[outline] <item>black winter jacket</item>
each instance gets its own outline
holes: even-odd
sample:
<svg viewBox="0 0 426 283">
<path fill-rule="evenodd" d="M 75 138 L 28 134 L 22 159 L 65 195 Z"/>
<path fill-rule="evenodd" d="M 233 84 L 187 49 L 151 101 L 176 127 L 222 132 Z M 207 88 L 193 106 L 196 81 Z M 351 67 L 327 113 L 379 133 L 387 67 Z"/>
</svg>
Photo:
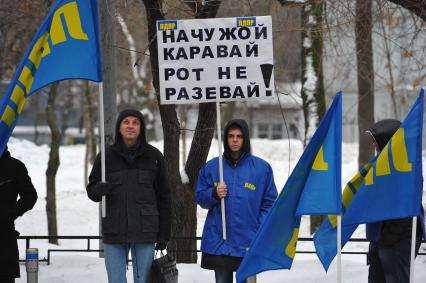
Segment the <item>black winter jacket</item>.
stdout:
<svg viewBox="0 0 426 283">
<path fill-rule="evenodd" d="M 367 238 L 372 241 L 387 246 L 392 246 L 401 241 L 411 238 L 412 230 L 412 217 L 398 219 L 381 221 L 373 223 L 367 224 Z M 376 123 L 367 130 L 367 133 L 371 135 L 374 140 L 377 144 L 379 150 L 383 150 L 386 145 L 401 125 L 400 121 L 393 119 L 385 119 Z M 424 225 L 421 223 L 424 219 L 423 209 L 421 209 L 421 215 L 418 216 L 417 229 L 417 237 L 421 237 L 423 234 L 423 229 Z"/>
<path fill-rule="evenodd" d="M 131 161 L 126 154 L 124 146 L 120 141 L 106 148 L 106 181 L 113 186 L 111 193 L 106 195 L 106 217 L 102 219 L 103 242 L 111 244 L 128 243 L 159 242 L 170 238 L 171 213 L 170 200 L 170 191 L 163 156 L 157 149 L 142 140 L 135 153 L 135 157 Z M 99 153 L 89 177 L 89 183 L 87 187 L 87 192 L 90 199 L 96 202 L 102 201 L 102 194 L 95 185 L 101 181 L 101 159 Z"/>
<path fill-rule="evenodd" d="M 18 160 L 12 157 L 6 148 L 0 159 L 0 247 L 0 278 L 14 278 L 19 277 L 19 258 L 16 238 L 19 234 L 15 229 L 14 222 L 16 218 L 22 215 L 33 207 L 37 200 L 37 193 L 32 183 L 24 164 Z"/>
</svg>

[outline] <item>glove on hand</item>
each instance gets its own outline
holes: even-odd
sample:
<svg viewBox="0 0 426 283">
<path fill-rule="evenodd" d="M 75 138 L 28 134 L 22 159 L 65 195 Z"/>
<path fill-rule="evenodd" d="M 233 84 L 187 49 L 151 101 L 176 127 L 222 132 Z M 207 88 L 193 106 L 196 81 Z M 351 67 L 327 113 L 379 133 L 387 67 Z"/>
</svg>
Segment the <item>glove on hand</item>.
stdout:
<svg viewBox="0 0 426 283">
<path fill-rule="evenodd" d="M 156 243 L 155 250 L 159 250 L 161 251 L 166 249 L 167 247 L 168 241 L 164 240 L 160 240 Z"/>
<path fill-rule="evenodd" d="M 107 195 L 111 193 L 114 186 L 110 183 L 106 182 L 98 182 L 95 187 L 96 190 L 103 196 L 103 195 Z"/>
</svg>

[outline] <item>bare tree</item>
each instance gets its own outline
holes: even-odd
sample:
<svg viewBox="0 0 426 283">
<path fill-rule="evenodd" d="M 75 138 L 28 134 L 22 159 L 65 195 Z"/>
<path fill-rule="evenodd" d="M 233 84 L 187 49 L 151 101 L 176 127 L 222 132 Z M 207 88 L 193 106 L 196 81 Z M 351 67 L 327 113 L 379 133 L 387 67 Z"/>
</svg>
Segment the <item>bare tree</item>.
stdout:
<svg viewBox="0 0 426 283">
<path fill-rule="evenodd" d="M 172 206 L 173 216 L 172 235 L 175 237 L 190 237 L 195 238 L 196 234 L 196 206 L 193 200 L 195 185 L 198 175 L 199 170 L 206 160 L 207 156 L 213 136 L 216 118 L 215 105 L 211 103 L 199 104 L 199 115 L 195 132 L 185 167 L 185 171 L 189 179 L 189 183 L 185 184 L 182 182 L 179 170 L 179 141 L 180 127 L 176 110 L 174 105 L 159 105 L 160 113 L 163 125 L 164 143 L 164 153 L 167 168 L 172 190 Z M 152 0 L 143 0 L 147 15 L 148 27 L 150 59 L 153 78 L 153 83 L 156 90 L 158 103 L 160 104 L 157 43 L 155 39 L 156 33 L 156 21 L 165 19 L 160 1 Z M 196 262 L 197 256 L 195 252 L 187 252 L 191 250 L 196 250 L 196 241 L 194 239 L 187 241 L 175 241 L 169 244 L 169 250 L 176 250 L 176 257 L 178 262 L 185 262 L 192 263 Z M 222 1 L 209 1 L 203 4 L 202 1 L 198 1 L 185 2 L 194 12 L 195 18 L 206 18 L 215 16 Z"/>
<path fill-rule="evenodd" d="M 116 99 L 116 57 L 114 45 L 115 45 L 116 32 L 114 23 L 116 10 L 115 7 L 115 0 L 108 0 L 104 1 L 99 1 L 99 5 L 101 29 L 100 34 L 101 32 L 102 57 L 103 67 L 102 74 L 103 72 L 103 85 L 104 113 L 109 113 L 105 117 L 105 145 L 109 145 L 114 142 L 115 126 L 117 110 Z"/>
<path fill-rule="evenodd" d="M 303 109 L 305 129 L 304 133 L 303 142 L 305 147 L 311 138 L 326 110 L 324 85 L 323 64 L 323 24 L 324 2 L 316 0 L 308 0 L 304 2 L 296 1 L 286 1 L 282 0 L 278 1 L 283 5 L 295 5 L 300 6 L 302 10 L 301 25 L 302 29 L 301 54 L 301 80 L 302 84 L 301 95 L 303 103 Z M 322 222 L 324 216 L 311 216 L 311 233 L 314 233 L 317 228 Z"/>
<path fill-rule="evenodd" d="M 58 91 L 59 82 L 58 82 L 51 85 L 48 96 L 48 103 L 46 108 L 47 120 L 51 133 L 51 143 L 49 155 L 48 166 L 46 172 L 46 206 L 48 230 L 48 236 L 58 236 L 56 207 L 56 176 L 60 163 L 59 154 L 59 150 L 61 135 L 59 128 L 56 121 L 55 106 L 55 102 Z M 49 243 L 58 244 L 58 239 L 49 239 Z"/>
<path fill-rule="evenodd" d="M 398 109 L 396 99 L 395 85 L 395 81 L 393 71 L 393 63 L 391 58 L 390 41 L 387 35 L 387 33 L 384 22 L 384 16 L 382 16 L 382 18 L 379 24 L 381 28 L 383 35 L 383 40 L 385 48 L 384 53 L 385 51 L 385 55 L 387 62 L 387 67 L 389 75 L 389 83 L 385 84 L 390 94 L 392 102 L 393 111 L 395 116 L 396 117 L 393 118 L 398 119 Z"/>
<path fill-rule="evenodd" d="M 49 0 L 17 1 L 0 0 L 0 80 L 4 78 L 9 79 L 13 76 L 14 73 L 37 29 L 47 13 L 51 4 Z"/>
<path fill-rule="evenodd" d="M 325 112 L 325 102 L 322 63 L 322 50 L 323 42 L 322 35 L 323 1 L 309 0 L 303 8 L 302 17 L 302 26 L 304 31 L 302 33 L 302 79 L 301 77 L 302 87 L 301 94 L 303 101 L 303 109 L 305 120 L 305 131 L 304 144 L 306 145 L 312 136 L 321 119 Z"/>
<path fill-rule="evenodd" d="M 324 2 L 315 0 L 309 0 L 302 13 L 302 25 L 305 29 L 302 33 L 302 85 L 301 94 L 303 102 L 303 109 L 305 121 L 305 129 L 304 144 L 306 145 L 311 138 L 326 110 L 323 71 L 323 34 L 323 24 Z M 312 235 L 320 225 L 325 217 L 323 216 L 311 216 L 310 220 L 310 231 Z"/>
<path fill-rule="evenodd" d="M 313 134 L 326 110 L 324 85 L 323 64 L 323 25 L 324 1 L 320 0 L 293 1 L 289 0 L 278 0 L 281 5 L 288 6 L 294 6 L 302 8 L 301 26 L 302 30 L 301 53 L 301 80 L 302 84 L 301 95 L 303 103 L 303 109 L 305 129 L 304 133 L 303 144 L 306 146 Z"/>
<path fill-rule="evenodd" d="M 89 81 L 84 81 L 85 90 L 84 93 L 84 100 L 82 104 L 84 111 L 84 118 L 83 116 L 85 133 L 86 145 L 85 159 L 84 178 L 84 186 L 88 185 L 87 184 L 88 176 L 88 165 L 93 165 L 96 157 L 96 136 L 95 131 L 96 115 L 95 117 L 96 110 L 96 106 L 95 99 L 91 93 Z"/>
<path fill-rule="evenodd" d="M 374 76 L 372 38 L 372 30 L 373 26 L 372 15 L 372 0 L 356 0 L 356 7 L 355 28 L 356 38 L 357 71 L 358 93 L 358 123 L 359 145 L 359 153 L 358 164 L 361 166 L 369 161 L 374 154 L 374 148 L 371 146 L 364 146 L 371 142 L 369 137 L 364 133 L 374 122 Z"/>
</svg>

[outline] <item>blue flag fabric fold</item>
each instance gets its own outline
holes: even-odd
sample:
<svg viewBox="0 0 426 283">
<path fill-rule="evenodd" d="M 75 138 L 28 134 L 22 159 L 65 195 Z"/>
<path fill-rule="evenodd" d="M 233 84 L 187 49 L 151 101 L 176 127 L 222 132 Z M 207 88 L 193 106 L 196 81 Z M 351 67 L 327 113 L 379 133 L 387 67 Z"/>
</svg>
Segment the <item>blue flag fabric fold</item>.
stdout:
<svg viewBox="0 0 426 283">
<path fill-rule="evenodd" d="M 59 0 L 55 4 L 41 26 L 25 54 L 6 92 L 0 102 L 0 153 L 2 153 L 5 147 L 28 97 L 41 88 L 54 82 L 66 79 L 84 79 L 98 82 L 102 80 L 102 72 L 98 22 L 98 0 Z"/>
<path fill-rule="evenodd" d="M 325 136 L 322 142 L 319 140 L 313 142 L 322 143 L 321 147 L 316 155 L 310 171 L 303 188 L 302 194 L 297 206 L 296 215 L 323 215 L 331 212 L 336 213 L 341 213 L 341 151 L 342 123 L 341 119 L 342 115 L 341 98 L 340 92 L 336 97 L 336 107 L 330 106 L 330 110 L 335 112 L 331 115 L 330 122 Z"/>
<path fill-rule="evenodd" d="M 283 269 L 290 269 L 295 255 L 301 218 L 301 214 L 341 214 L 341 179 L 341 113 L 341 93 L 338 92 L 333 102 L 310 141 L 265 220 L 261 225 L 252 243 L 237 272 L 237 282 L 241 282 L 248 277 L 266 270 Z"/>
<path fill-rule="evenodd" d="M 422 136 L 424 101 L 424 90 L 422 89 L 417 100 L 398 130 L 381 152 L 360 171 L 347 185 L 343 193 L 343 200 L 344 214 L 342 218 L 342 247 L 344 246 L 359 224 L 416 216 L 420 214 L 422 197 Z M 333 222 L 334 216 L 329 216 L 322 224 L 314 236 L 314 241 L 318 257 L 327 271 L 337 252 L 336 241 L 337 229 Z"/>
<path fill-rule="evenodd" d="M 325 270 L 327 271 L 331 262 L 337 253 L 337 215 L 329 215 L 321 225 L 314 236 L 314 241 L 316 252 Z M 352 200 L 352 199 L 357 192 L 368 171 L 375 159 L 374 158 L 364 166 L 346 185 L 343 192 L 342 203 L 343 201 L 343 214 L 347 206 Z M 357 224 L 355 225 L 342 225 L 342 233 L 341 237 L 343 246 L 349 239 L 358 226 Z"/>
</svg>

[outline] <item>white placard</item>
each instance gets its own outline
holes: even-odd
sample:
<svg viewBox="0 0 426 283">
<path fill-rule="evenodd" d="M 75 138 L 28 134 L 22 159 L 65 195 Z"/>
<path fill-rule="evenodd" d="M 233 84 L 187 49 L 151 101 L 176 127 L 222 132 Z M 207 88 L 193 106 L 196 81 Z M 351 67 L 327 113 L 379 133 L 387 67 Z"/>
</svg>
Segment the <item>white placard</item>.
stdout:
<svg viewBox="0 0 426 283">
<path fill-rule="evenodd" d="M 274 89 L 272 32 L 272 21 L 270 16 L 262 16 L 258 17 L 225 18 L 157 21 L 157 35 L 161 104 L 183 104 L 222 101 L 232 101 L 255 100 L 272 97 Z"/>
</svg>

